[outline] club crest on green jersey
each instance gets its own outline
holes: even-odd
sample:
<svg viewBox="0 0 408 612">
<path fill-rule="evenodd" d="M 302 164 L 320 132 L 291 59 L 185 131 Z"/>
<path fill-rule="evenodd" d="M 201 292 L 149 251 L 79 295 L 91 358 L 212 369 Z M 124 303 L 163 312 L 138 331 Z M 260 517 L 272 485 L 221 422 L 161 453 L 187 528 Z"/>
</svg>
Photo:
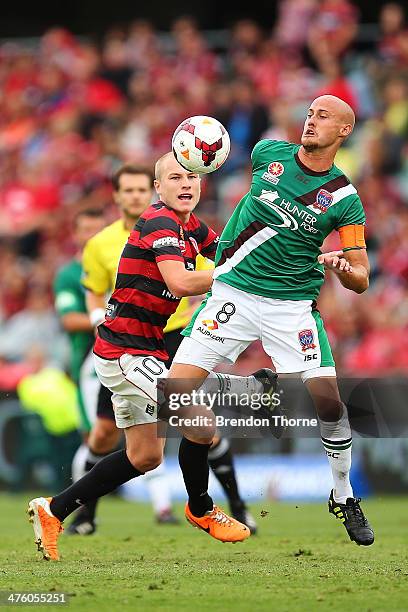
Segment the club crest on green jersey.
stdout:
<svg viewBox="0 0 408 612">
<path fill-rule="evenodd" d="M 313 207 L 318 209 L 325 213 L 328 209 L 333 203 L 334 198 L 333 194 L 328 191 L 324 189 L 320 189 L 317 194 L 315 204 L 314 202 Z"/>
<path fill-rule="evenodd" d="M 262 179 L 263 179 L 275 185 L 279 183 L 279 177 L 283 174 L 284 170 L 284 166 L 281 162 L 273 161 L 268 166 L 268 170 L 262 175 Z"/>
</svg>

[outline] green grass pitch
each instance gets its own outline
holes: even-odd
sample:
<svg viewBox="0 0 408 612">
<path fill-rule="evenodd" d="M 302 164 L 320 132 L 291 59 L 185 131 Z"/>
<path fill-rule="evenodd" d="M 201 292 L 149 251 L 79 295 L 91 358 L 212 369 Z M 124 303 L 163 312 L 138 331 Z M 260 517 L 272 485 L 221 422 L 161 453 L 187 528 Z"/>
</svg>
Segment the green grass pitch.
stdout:
<svg viewBox="0 0 408 612">
<path fill-rule="evenodd" d="M 259 535 L 237 545 L 221 544 L 182 520 L 181 526 L 158 526 L 153 523 L 150 507 L 140 504 L 133 504 L 112 496 L 100 502 L 98 534 L 88 537 L 60 536 L 60 551 L 63 558 L 60 563 L 43 562 L 34 547 L 32 530 L 25 513 L 28 496 L 2 494 L 0 500 L 0 591 L 63 592 L 72 595 L 67 606 L 35 606 L 36 609 L 116 611 L 121 609 L 152 611 L 200 612 L 205 610 L 234 612 L 347 610 L 376 611 L 408 609 L 408 527 L 407 498 L 383 498 L 366 501 L 363 507 L 376 531 L 376 541 L 373 546 L 365 548 L 350 542 L 341 523 L 328 513 L 326 504 L 280 503 L 270 501 L 250 506 L 259 523 Z M 181 506 L 177 506 L 178 516 L 183 517 Z"/>
</svg>

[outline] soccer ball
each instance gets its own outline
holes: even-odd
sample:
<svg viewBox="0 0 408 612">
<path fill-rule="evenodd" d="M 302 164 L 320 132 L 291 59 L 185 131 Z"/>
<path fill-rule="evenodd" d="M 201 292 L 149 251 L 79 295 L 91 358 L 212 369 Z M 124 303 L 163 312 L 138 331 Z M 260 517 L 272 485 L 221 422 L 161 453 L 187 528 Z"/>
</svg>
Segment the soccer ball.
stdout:
<svg viewBox="0 0 408 612">
<path fill-rule="evenodd" d="M 214 118 L 205 116 L 195 116 L 184 120 L 177 128 L 174 133 L 172 139 L 172 149 L 175 156 L 180 165 L 190 172 L 203 173 L 210 173 L 216 170 L 224 163 L 228 156 L 230 149 L 230 139 L 228 133 L 222 124 Z"/>
</svg>

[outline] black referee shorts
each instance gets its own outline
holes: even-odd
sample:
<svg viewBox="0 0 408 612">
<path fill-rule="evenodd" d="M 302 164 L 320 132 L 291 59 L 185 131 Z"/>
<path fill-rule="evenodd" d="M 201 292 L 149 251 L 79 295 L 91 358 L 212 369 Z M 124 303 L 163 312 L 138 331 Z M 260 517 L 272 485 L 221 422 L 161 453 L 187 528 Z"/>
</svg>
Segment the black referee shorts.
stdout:
<svg viewBox="0 0 408 612">
<path fill-rule="evenodd" d="M 96 414 L 98 418 L 102 418 L 109 419 L 115 421 L 114 413 L 112 403 L 112 392 L 107 388 L 102 385 L 100 385 L 98 396 Z"/>
<path fill-rule="evenodd" d="M 184 337 L 181 335 L 182 327 L 172 331 L 164 334 L 164 338 L 165 346 L 167 352 L 169 356 L 169 360 L 166 363 L 166 367 L 169 369 L 176 353 Z"/>
<path fill-rule="evenodd" d="M 97 403 L 97 408 L 96 413 L 98 418 L 103 418 L 113 420 L 115 420 L 112 402 L 112 392 L 101 384 L 100 386 Z M 172 361 L 183 338 L 181 334 L 181 328 L 180 328 L 164 334 L 165 347 L 169 355 L 169 359 L 166 363 L 166 367 L 170 368 Z"/>
</svg>

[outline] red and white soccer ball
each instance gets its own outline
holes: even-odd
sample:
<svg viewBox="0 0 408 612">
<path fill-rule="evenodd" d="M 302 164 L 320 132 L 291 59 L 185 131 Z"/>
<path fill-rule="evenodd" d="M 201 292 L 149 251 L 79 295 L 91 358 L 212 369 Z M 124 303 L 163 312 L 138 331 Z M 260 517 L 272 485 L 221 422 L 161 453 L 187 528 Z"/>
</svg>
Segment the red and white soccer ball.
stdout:
<svg viewBox="0 0 408 612">
<path fill-rule="evenodd" d="M 205 174 L 210 173 L 218 169 L 226 160 L 230 151 L 230 141 L 229 134 L 221 123 L 214 118 L 205 116 L 195 116 L 184 120 L 177 128 L 174 133 L 172 139 L 172 150 L 178 162 L 188 171 Z"/>
</svg>

